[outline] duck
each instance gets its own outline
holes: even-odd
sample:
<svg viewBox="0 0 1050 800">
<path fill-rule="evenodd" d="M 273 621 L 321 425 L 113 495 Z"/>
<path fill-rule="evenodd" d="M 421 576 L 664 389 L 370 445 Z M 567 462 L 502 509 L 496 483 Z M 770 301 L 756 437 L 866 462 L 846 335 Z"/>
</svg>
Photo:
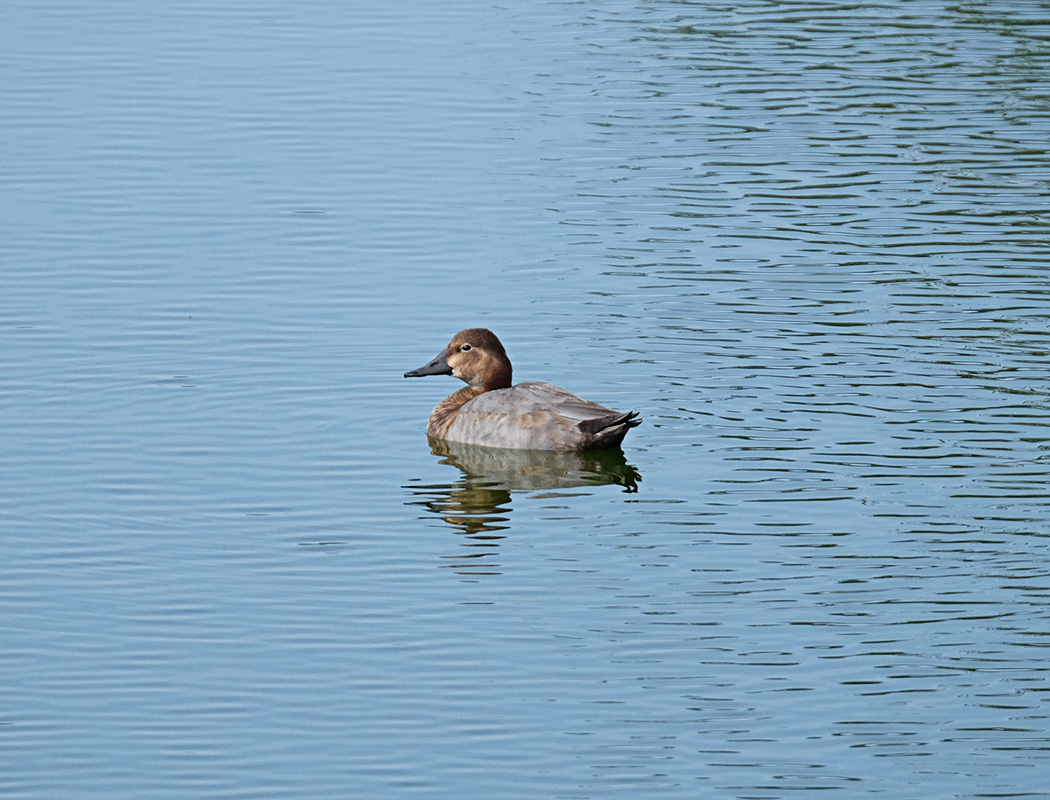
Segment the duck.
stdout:
<svg viewBox="0 0 1050 800">
<path fill-rule="evenodd" d="M 512 386 L 512 366 L 504 347 L 495 334 L 484 328 L 468 328 L 456 334 L 445 349 L 426 365 L 403 374 L 405 378 L 438 375 L 452 375 L 469 384 L 439 402 L 429 417 L 427 432 L 432 439 L 498 448 L 566 452 L 607 449 L 619 446 L 630 429 L 640 424 L 641 419 L 636 411 L 620 412 L 582 398 L 563 388 L 547 382 L 524 382 Z"/>
</svg>

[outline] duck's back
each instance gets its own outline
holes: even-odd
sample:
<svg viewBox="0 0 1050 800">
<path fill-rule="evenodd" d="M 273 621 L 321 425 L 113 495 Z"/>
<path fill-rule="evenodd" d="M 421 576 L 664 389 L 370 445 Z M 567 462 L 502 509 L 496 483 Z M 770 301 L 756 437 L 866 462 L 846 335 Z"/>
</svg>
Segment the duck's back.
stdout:
<svg viewBox="0 0 1050 800">
<path fill-rule="evenodd" d="M 612 447 L 619 444 L 629 428 L 639 423 L 636 412 L 619 412 L 582 398 L 558 386 L 544 382 L 524 382 L 512 387 L 485 392 L 465 403 L 460 409 L 445 438 L 452 441 L 503 448 L 568 451 Z"/>
</svg>

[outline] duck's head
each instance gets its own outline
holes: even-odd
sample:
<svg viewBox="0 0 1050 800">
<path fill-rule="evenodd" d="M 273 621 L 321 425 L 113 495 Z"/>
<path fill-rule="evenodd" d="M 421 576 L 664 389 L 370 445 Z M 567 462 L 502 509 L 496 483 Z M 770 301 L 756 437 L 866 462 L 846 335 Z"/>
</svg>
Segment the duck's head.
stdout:
<svg viewBox="0 0 1050 800">
<path fill-rule="evenodd" d="M 483 328 L 471 328 L 459 332 L 441 353 L 425 366 L 405 373 L 404 377 L 420 377 L 432 375 L 452 375 L 483 391 L 510 387 L 512 382 L 512 366 L 500 341 L 491 331 Z"/>
</svg>

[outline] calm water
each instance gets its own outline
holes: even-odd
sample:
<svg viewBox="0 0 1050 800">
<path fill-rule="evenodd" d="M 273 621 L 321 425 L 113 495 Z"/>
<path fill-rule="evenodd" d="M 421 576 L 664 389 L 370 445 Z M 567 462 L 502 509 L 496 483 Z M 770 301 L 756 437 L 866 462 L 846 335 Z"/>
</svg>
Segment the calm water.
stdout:
<svg viewBox="0 0 1050 800">
<path fill-rule="evenodd" d="M 1041 2 L 619 2 L 272 3 L 82 4 L 15 0 L 0 12 L 0 796 L 7 798 L 789 798 L 822 794 L 900 798 L 1046 797 L 1050 747 L 1050 94 L 1050 7 Z M 506 343 L 520 379 L 545 379 L 645 418 L 620 455 L 530 460 L 429 448 L 425 417 L 457 381 L 401 379 L 468 325 L 491 326 Z"/>
</svg>

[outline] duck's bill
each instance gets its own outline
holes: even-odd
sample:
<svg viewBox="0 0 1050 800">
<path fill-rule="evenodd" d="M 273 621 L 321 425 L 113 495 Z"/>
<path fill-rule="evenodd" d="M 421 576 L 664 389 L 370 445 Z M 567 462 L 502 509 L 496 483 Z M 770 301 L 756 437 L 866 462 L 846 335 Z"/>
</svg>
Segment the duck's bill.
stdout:
<svg viewBox="0 0 1050 800">
<path fill-rule="evenodd" d="M 404 373 L 404 377 L 421 377 L 433 375 L 452 375 L 452 370 L 446 359 L 447 350 L 442 352 L 430 362 L 424 366 L 414 370 Z"/>
</svg>

